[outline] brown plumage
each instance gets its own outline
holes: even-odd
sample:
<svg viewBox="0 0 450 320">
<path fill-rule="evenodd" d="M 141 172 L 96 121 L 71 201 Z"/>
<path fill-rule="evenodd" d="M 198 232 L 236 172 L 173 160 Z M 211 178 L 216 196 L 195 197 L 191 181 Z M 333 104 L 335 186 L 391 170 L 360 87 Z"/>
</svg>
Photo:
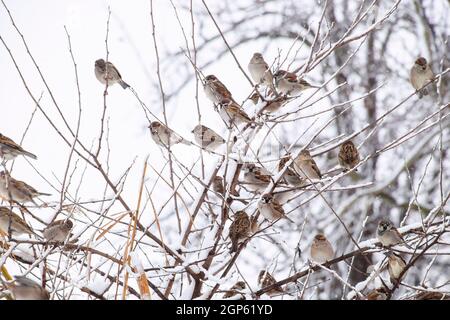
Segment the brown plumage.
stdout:
<svg viewBox="0 0 450 320">
<path fill-rule="evenodd" d="M 290 166 L 285 171 L 283 176 L 286 182 L 290 185 L 295 187 L 299 187 L 304 185 L 306 181 L 297 171 L 295 167 L 295 163 L 293 161 Z M 280 172 L 291 158 L 290 154 L 287 154 L 281 158 L 278 164 L 278 171 Z"/>
<path fill-rule="evenodd" d="M 204 91 L 206 95 L 213 103 L 217 104 L 221 102 L 222 100 L 227 99 L 234 101 L 234 100 L 231 93 L 226 87 L 216 76 L 212 75 L 209 75 L 205 78 Z"/>
<path fill-rule="evenodd" d="M 274 284 L 277 282 L 273 276 L 268 272 L 264 270 L 261 270 L 258 277 L 258 282 L 261 289 L 262 289 L 269 286 Z M 267 294 L 271 296 L 284 293 L 283 289 L 279 284 L 272 289 L 267 292 Z"/>
<path fill-rule="evenodd" d="M 0 207 L 0 231 L 6 235 L 8 235 L 8 232 L 11 231 L 11 236 L 16 237 L 14 236 L 25 234 L 34 234 L 33 230 L 32 230 L 22 218 L 6 207 Z"/>
<path fill-rule="evenodd" d="M 68 236 L 72 235 L 70 231 L 71 231 L 73 227 L 73 223 L 72 221 L 67 219 L 68 220 L 57 220 L 51 223 L 45 228 L 43 232 L 44 238 L 48 241 L 64 242 Z"/>
<path fill-rule="evenodd" d="M 353 168 L 360 162 L 360 158 L 359 153 L 356 147 L 353 143 L 351 140 L 344 142 L 341 146 L 338 155 L 338 159 L 340 166 L 344 168 L 345 171 L 349 170 Z"/>
<path fill-rule="evenodd" d="M 31 202 L 35 203 L 33 198 L 41 196 L 50 196 L 50 194 L 38 192 L 38 191 L 29 185 L 22 181 L 15 179 L 9 175 L 9 173 L 2 171 L 0 174 L 0 197 L 8 201 L 15 201 L 22 204 L 22 203 Z"/>
<path fill-rule="evenodd" d="M 244 181 L 247 187 L 253 191 L 259 192 L 264 190 L 267 187 L 271 180 L 271 173 L 264 168 L 256 165 L 252 163 L 248 163 L 243 166 L 244 176 Z"/>
<path fill-rule="evenodd" d="M 246 285 L 244 281 L 238 281 L 228 290 L 224 293 L 223 298 L 230 298 L 240 294 L 241 296 L 240 300 L 245 300 L 245 296 L 240 292 L 246 288 Z"/>
<path fill-rule="evenodd" d="M 302 150 L 299 155 L 294 161 L 296 166 L 296 171 L 304 178 L 308 178 L 312 180 L 317 180 L 322 178 L 321 172 L 320 171 L 315 161 L 308 150 Z"/>
<path fill-rule="evenodd" d="M 229 236 L 231 240 L 232 244 L 231 252 L 236 252 L 238 248 L 239 242 L 248 238 L 251 234 L 251 221 L 248 215 L 245 211 L 237 211 L 234 216 L 234 220 L 230 226 L 229 231 Z"/>
<path fill-rule="evenodd" d="M 405 268 L 406 267 L 406 263 L 404 259 L 399 255 L 395 253 L 391 252 L 389 252 L 386 254 L 388 258 L 388 271 L 390 276 L 390 280 L 392 284 L 395 284 L 396 282 L 401 280 L 400 276 Z"/>
<path fill-rule="evenodd" d="M 238 125 L 246 123 L 252 122 L 251 118 L 247 115 L 237 103 L 232 100 L 228 99 L 222 99 L 219 104 L 219 114 L 224 122 L 231 128 L 232 124 Z"/>
<path fill-rule="evenodd" d="M 122 77 L 118 70 L 111 62 L 107 62 L 103 59 L 99 59 L 95 61 L 95 73 L 96 77 L 102 84 L 106 84 L 107 79 L 108 81 L 108 85 L 112 85 L 118 82 L 124 90 L 130 86 L 126 82 L 122 80 Z"/>
<path fill-rule="evenodd" d="M 25 150 L 11 139 L 8 137 L 1 134 L 0 135 L 0 157 L 1 157 L 6 160 L 11 160 L 15 158 L 19 155 L 21 155 L 29 157 L 35 159 L 37 159 L 36 155 L 32 154 L 32 153 Z"/>
</svg>

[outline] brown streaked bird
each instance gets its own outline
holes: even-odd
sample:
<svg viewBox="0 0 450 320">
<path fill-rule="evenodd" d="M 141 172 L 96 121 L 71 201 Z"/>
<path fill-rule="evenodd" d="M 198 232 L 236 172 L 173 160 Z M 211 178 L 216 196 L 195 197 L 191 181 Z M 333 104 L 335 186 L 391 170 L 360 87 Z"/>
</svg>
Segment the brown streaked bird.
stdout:
<svg viewBox="0 0 450 320">
<path fill-rule="evenodd" d="M 406 263 L 404 259 L 399 255 L 392 252 L 388 252 L 384 254 L 388 257 L 388 270 L 390 277 L 390 282 L 394 285 L 397 281 L 401 281 L 400 276 L 405 268 L 406 267 Z M 404 277 L 404 273 L 403 276 L 401 277 Z"/>
<path fill-rule="evenodd" d="M 268 170 L 263 167 L 258 166 L 253 163 L 243 164 L 242 170 L 244 173 L 244 183 L 251 191 L 258 192 L 264 191 L 269 184 L 271 180 L 272 175 Z"/>
<path fill-rule="evenodd" d="M 12 160 L 18 156 L 21 155 L 29 157 L 33 159 L 37 159 L 37 156 L 25 150 L 11 139 L 8 137 L 0 133 L 0 157 L 4 159 L 5 161 Z"/>
<path fill-rule="evenodd" d="M 227 99 L 233 101 L 235 101 L 234 100 L 231 93 L 226 87 L 216 76 L 212 75 L 208 75 L 205 79 L 204 87 L 204 91 L 207 98 L 215 104 L 219 104 L 222 100 Z"/>
<path fill-rule="evenodd" d="M 96 77 L 102 84 L 106 84 L 108 82 L 109 86 L 119 82 L 123 89 L 126 89 L 130 86 L 126 82 L 122 80 L 122 77 L 117 69 L 111 62 L 107 62 L 103 59 L 99 59 L 95 61 L 95 73 Z"/>
<path fill-rule="evenodd" d="M 72 235 L 71 231 L 73 227 L 73 223 L 71 220 L 67 219 L 68 220 L 57 220 L 49 224 L 43 231 L 44 238 L 48 241 L 63 242 L 70 236 Z"/>
<path fill-rule="evenodd" d="M 15 277 L 15 280 L 6 283 L 7 288 L 10 290 L 15 300 L 50 300 L 50 295 L 47 290 L 40 285 L 36 282 L 24 276 Z"/>
<path fill-rule="evenodd" d="M 33 231 L 21 217 L 6 207 L 0 207 L 0 231 L 6 235 L 8 235 L 10 229 L 12 237 L 18 236 L 24 234 L 35 234 Z"/>
<path fill-rule="evenodd" d="M 261 270 L 258 277 L 258 283 L 261 289 L 272 285 L 276 283 L 277 283 L 276 279 L 268 272 L 265 270 Z M 285 293 L 284 289 L 279 285 L 278 285 L 266 292 L 269 296 L 273 296 Z"/>
<path fill-rule="evenodd" d="M 258 209 L 260 213 L 263 217 L 269 221 L 274 221 L 283 218 L 288 220 L 293 223 L 293 221 L 285 215 L 285 212 L 281 204 L 274 198 L 272 194 L 267 193 L 262 195 L 260 200 L 258 202 Z"/>
<path fill-rule="evenodd" d="M 325 234 L 320 233 L 316 235 L 315 236 L 311 245 L 310 252 L 311 259 L 315 262 L 319 264 L 322 264 L 333 259 L 334 255 L 334 250 L 331 244 L 324 235 Z"/>
<path fill-rule="evenodd" d="M 303 178 L 313 180 L 320 180 L 322 177 L 321 173 L 315 161 L 308 150 L 302 150 L 297 158 L 294 160 L 295 164 L 296 170 Z"/>
<path fill-rule="evenodd" d="M 286 105 L 287 101 L 288 103 L 288 98 L 285 96 L 277 96 L 279 97 L 275 97 L 272 99 L 264 101 L 264 107 L 262 107 L 261 112 L 264 113 L 272 113 L 276 112 Z M 250 99 L 256 106 L 260 101 L 260 95 L 256 92 L 254 92 L 250 98 Z"/>
<path fill-rule="evenodd" d="M 195 141 L 204 149 L 209 151 L 213 151 L 215 150 L 226 142 L 226 140 L 213 130 L 205 126 L 201 125 L 198 125 L 191 131 L 194 135 Z"/>
<path fill-rule="evenodd" d="M 284 94 L 289 95 L 297 95 L 303 91 L 307 89 L 314 88 L 320 88 L 317 86 L 312 85 L 304 79 L 299 79 L 295 73 L 290 72 L 283 70 L 278 70 L 274 75 L 276 85 L 279 91 Z"/>
<path fill-rule="evenodd" d="M 13 201 L 17 202 L 21 204 L 29 202 L 32 202 L 37 205 L 33 198 L 41 196 L 49 196 L 52 194 L 44 193 L 40 192 L 24 182 L 19 180 L 17 180 L 10 176 L 10 174 L 4 171 L 0 171 L 0 197 L 7 201 Z"/>
<path fill-rule="evenodd" d="M 434 79 L 434 75 L 430 65 L 424 57 L 419 57 L 415 62 L 410 71 L 410 81 L 412 85 L 417 92 L 417 94 L 420 99 L 424 96 L 429 94 L 428 87 L 423 88 L 428 82 Z"/>
<path fill-rule="evenodd" d="M 246 285 L 244 281 L 238 281 L 228 290 L 225 292 L 222 298 L 223 298 L 227 299 L 235 296 L 239 294 L 241 296 L 239 300 L 245 300 L 245 296 L 244 295 L 241 291 L 246 289 Z"/>
<path fill-rule="evenodd" d="M 152 139 L 159 145 L 165 147 L 172 146 L 176 144 L 181 143 L 187 145 L 191 145 L 191 143 L 180 136 L 171 129 L 166 126 L 160 122 L 156 121 L 152 121 L 149 127 L 151 134 Z"/>
<path fill-rule="evenodd" d="M 338 155 L 338 160 L 341 167 L 346 171 L 353 169 L 360 161 L 360 158 L 359 153 L 356 147 L 353 143 L 351 140 L 344 142 L 341 146 Z"/>
<path fill-rule="evenodd" d="M 222 195 L 225 195 L 225 192 L 226 190 L 224 186 L 223 177 L 219 176 L 217 176 L 213 179 L 212 184 L 213 190 L 218 193 Z M 239 192 L 236 190 L 235 189 L 232 193 L 233 196 L 239 196 Z"/>
<path fill-rule="evenodd" d="M 231 252 L 236 252 L 240 243 L 246 239 L 251 235 L 251 221 L 248 215 L 245 211 L 237 211 L 234 216 L 234 220 L 230 226 L 229 231 L 229 236 L 231 240 L 232 244 Z"/>
<path fill-rule="evenodd" d="M 397 229 L 390 220 L 384 218 L 379 221 L 377 229 L 377 237 L 381 244 L 386 247 L 398 244 L 403 244 L 410 248 L 411 248 L 405 241 L 402 236 Z"/>
<path fill-rule="evenodd" d="M 367 300 L 386 300 L 387 298 L 387 292 L 385 288 L 381 287 L 373 290 L 367 294 Z"/>
<path fill-rule="evenodd" d="M 222 119 L 227 125 L 230 129 L 234 123 L 234 125 L 239 125 L 244 123 L 248 123 L 252 122 L 251 118 L 247 115 L 237 103 L 229 99 L 224 99 L 219 103 L 218 108 L 219 114 Z"/>
<path fill-rule="evenodd" d="M 283 177 L 288 184 L 294 187 L 300 187 L 305 185 L 306 181 L 306 179 L 302 177 L 302 175 L 296 170 L 294 162 L 293 161 L 289 167 L 288 167 L 284 173 Z M 279 172 L 283 169 L 287 162 L 291 159 L 291 155 L 287 154 L 281 158 L 278 164 L 278 172 Z"/>
</svg>

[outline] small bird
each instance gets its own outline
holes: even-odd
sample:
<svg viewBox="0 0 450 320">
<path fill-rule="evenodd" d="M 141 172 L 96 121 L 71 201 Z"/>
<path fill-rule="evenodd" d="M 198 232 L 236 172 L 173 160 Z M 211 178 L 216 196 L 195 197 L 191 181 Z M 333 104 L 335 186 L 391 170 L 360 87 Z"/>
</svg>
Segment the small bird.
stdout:
<svg viewBox="0 0 450 320">
<path fill-rule="evenodd" d="M 48 241 L 63 242 L 67 239 L 67 237 L 72 235 L 71 231 L 73 227 L 73 223 L 71 220 L 67 219 L 68 220 L 57 220 L 49 224 L 43 231 L 44 238 Z"/>
<path fill-rule="evenodd" d="M 269 66 L 264 59 L 261 53 L 254 53 L 248 65 L 248 69 L 253 80 L 257 84 L 263 84 L 270 88 L 275 92 L 275 88 L 273 82 L 273 75 L 271 71 Z"/>
<path fill-rule="evenodd" d="M 258 277 L 258 283 L 261 289 L 272 285 L 278 282 L 275 279 L 270 273 L 265 270 L 261 270 Z M 283 288 L 279 285 L 277 285 L 272 289 L 267 292 L 266 293 L 270 296 L 278 295 L 279 294 L 283 294 L 284 292 Z"/>
<path fill-rule="evenodd" d="M 231 93 L 225 86 L 216 76 L 212 75 L 208 75 L 205 79 L 204 88 L 205 95 L 215 104 L 219 104 L 222 100 L 226 99 L 230 100 L 234 102 L 234 100 Z"/>
<path fill-rule="evenodd" d="M 50 300 L 50 295 L 47 290 L 34 281 L 23 276 L 15 277 L 15 279 L 11 282 L 6 283 L 7 288 L 10 290 L 15 300 Z"/>
<path fill-rule="evenodd" d="M 10 229 L 12 237 L 18 236 L 24 234 L 34 234 L 33 230 L 32 230 L 22 218 L 6 207 L 0 207 L 0 231 L 6 235 L 8 235 Z"/>
<path fill-rule="evenodd" d="M 223 182 L 223 178 L 220 176 L 215 176 L 213 181 L 212 182 L 213 191 L 214 191 L 222 195 L 224 195 L 225 191 Z"/>
<path fill-rule="evenodd" d="M 360 161 L 360 158 L 359 153 L 356 147 L 351 140 L 344 142 L 341 146 L 338 155 L 338 159 L 340 166 L 344 168 L 345 171 L 353 169 Z"/>
<path fill-rule="evenodd" d="M 201 147 L 207 150 L 212 151 L 216 150 L 219 146 L 223 145 L 226 141 L 226 140 L 213 130 L 205 126 L 201 125 L 197 125 L 192 131 L 193 135 L 194 133 L 195 140 Z"/>
<path fill-rule="evenodd" d="M 230 298 L 235 296 L 239 294 L 241 296 L 240 299 L 241 300 L 245 300 L 245 296 L 243 295 L 241 291 L 246 289 L 246 285 L 244 281 L 238 281 L 228 290 L 225 292 L 222 298 Z"/>
<path fill-rule="evenodd" d="M 367 300 L 386 300 L 387 298 L 387 292 L 385 288 L 381 287 L 373 290 L 367 294 Z"/>
<path fill-rule="evenodd" d="M 406 267 L 406 263 L 404 259 L 399 255 L 392 252 L 389 252 L 385 254 L 388 258 L 388 271 L 390 276 L 390 280 L 392 284 L 395 284 L 396 282 L 401 280 L 400 276 L 405 268 Z"/>
<path fill-rule="evenodd" d="M 181 143 L 187 145 L 191 145 L 191 143 L 183 138 L 177 134 L 172 130 L 163 124 L 157 121 L 153 121 L 149 126 L 152 138 L 158 145 L 165 147 L 172 146 L 176 144 Z"/>
<path fill-rule="evenodd" d="M 419 57 L 415 62 L 413 66 L 410 71 L 410 81 L 412 85 L 417 92 L 420 99 L 424 96 L 429 94 L 428 88 L 423 88 L 423 86 L 433 79 L 434 75 L 430 65 L 424 57 Z"/>
<path fill-rule="evenodd" d="M 315 262 L 319 264 L 322 264 L 333 259 L 334 255 L 334 250 L 331 244 L 323 234 L 319 233 L 320 234 L 316 234 L 311 245 L 310 252 L 311 259 Z"/>
<path fill-rule="evenodd" d="M 296 187 L 300 187 L 305 185 L 306 181 L 306 179 L 302 177 L 300 173 L 296 170 L 294 162 L 286 169 L 286 170 L 283 176 L 286 182 L 290 185 Z M 286 164 L 290 159 L 290 154 L 287 154 L 281 158 L 278 164 L 278 170 L 279 172 L 283 169 Z"/>
<path fill-rule="evenodd" d="M 378 224 L 377 233 L 377 237 L 383 246 L 389 246 L 399 244 L 401 243 L 406 245 L 409 247 L 405 242 L 403 238 L 397 229 L 393 224 L 392 222 L 387 219 L 381 219 Z"/>
<path fill-rule="evenodd" d="M 251 221 L 248 215 L 245 211 L 237 211 L 234 216 L 234 220 L 230 226 L 229 231 L 229 236 L 231 240 L 232 244 L 231 252 L 236 252 L 238 248 L 239 243 L 244 240 L 248 238 L 251 234 Z"/>
<path fill-rule="evenodd" d="M 124 80 L 123 82 L 121 75 L 115 66 L 111 62 L 107 62 L 103 59 L 99 59 L 95 61 L 95 73 L 96 77 L 102 84 L 106 84 L 108 81 L 108 85 L 112 85 L 119 82 L 123 89 L 127 89 L 129 86 Z"/>
<path fill-rule="evenodd" d="M 295 162 L 296 170 L 303 178 L 313 180 L 320 180 L 322 177 L 321 173 L 316 163 L 308 150 L 302 150 L 299 155 L 294 161 Z"/>
<path fill-rule="evenodd" d="M 290 222 L 294 222 L 292 220 L 288 218 L 285 214 L 285 212 L 281 204 L 274 198 L 272 194 L 264 194 L 258 202 L 258 209 L 261 215 L 266 219 L 270 221 L 274 221 L 279 219 L 284 218 L 290 221 Z"/>
<path fill-rule="evenodd" d="M 35 189 L 29 185 L 22 181 L 17 180 L 10 176 L 9 172 L 1 171 L 0 174 L 0 197 L 8 201 L 14 201 L 23 204 L 23 203 L 32 202 L 37 205 L 33 198 L 41 196 L 50 196 L 51 194 L 39 192 Z"/>
<path fill-rule="evenodd" d="M 264 101 L 264 107 L 262 107 L 261 112 L 266 113 L 272 113 L 276 112 L 286 105 L 288 98 L 285 96 L 281 96 L 280 94 L 280 96 L 273 98 L 274 99 Z M 256 105 L 259 103 L 260 99 L 260 95 L 256 92 L 250 96 L 250 100 Z"/>
<path fill-rule="evenodd" d="M 15 158 L 19 155 L 21 155 L 29 157 L 33 159 L 37 159 L 37 156 L 25 150 L 11 139 L 4 135 L 0 134 L 0 157 L 2 157 L 5 161 L 12 160 Z"/>
<path fill-rule="evenodd" d="M 251 118 L 247 115 L 237 103 L 232 100 L 228 99 L 222 99 L 218 106 L 219 110 L 219 114 L 222 119 L 227 125 L 230 129 L 234 123 L 234 125 L 240 125 L 240 124 L 252 122 Z"/>
<path fill-rule="evenodd" d="M 311 85 L 310 83 L 303 79 L 298 79 L 297 74 L 283 70 L 278 70 L 274 75 L 275 82 L 278 89 L 281 93 L 288 95 L 297 95 L 301 92 L 307 89 L 314 88 L 318 88 L 318 86 Z"/>
<path fill-rule="evenodd" d="M 262 167 L 254 165 L 253 163 L 249 163 L 244 165 L 242 169 L 244 172 L 244 181 L 247 187 L 251 190 L 256 192 L 260 192 L 264 190 L 269 185 L 272 176 L 270 172 L 266 169 Z"/>
</svg>

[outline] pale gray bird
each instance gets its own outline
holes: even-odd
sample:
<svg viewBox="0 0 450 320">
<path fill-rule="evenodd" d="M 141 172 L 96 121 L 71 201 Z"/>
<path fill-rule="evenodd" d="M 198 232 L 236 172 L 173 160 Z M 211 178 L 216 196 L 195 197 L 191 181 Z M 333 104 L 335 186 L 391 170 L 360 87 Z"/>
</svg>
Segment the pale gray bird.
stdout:
<svg viewBox="0 0 450 320">
<path fill-rule="evenodd" d="M 194 135 L 195 140 L 200 146 L 206 150 L 210 151 L 214 151 L 226 142 L 226 140 L 213 130 L 205 126 L 201 125 L 197 125 L 192 131 Z"/>
<path fill-rule="evenodd" d="M 377 233 L 377 237 L 383 246 L 390 246 L 398 244 L 406 244 L 403 238 L 397 229 L 393 224 L 392 222 L 387 219 L 381 219 L 378 224 Z"/>
<path fill-rule="evenodd" d="M 274 221 L 283 218 L 293 222 L 293 221 L 286 216 L 283 208 L 276 198 L 274 198 L 272 194 L 268 194 L 261 195 L 261 199 L 258 202 L 258 209 L 260 213 L 263 217 L 269 221 Z"/>
<path fill-rule="evenodd" d="M 293 161 L 289 167 L 288 167 L 284 173 L 283 177 L 288 184 L 294 187 L 299 187 L 304 186 L 307 182 L 305 178 L 298 172 L 294 163 Z M 286 164 L 290 159 L 290 154 L 287 154 L 281 158 L 278 164 L 278 170 L 279 172 L 283 169 Z"/>
<path fill-rule="evenodd" d="M 177 134 L 172 130 L 163 124 L 157 121 L 152 121 L 149 127 L 151 134 L 152 139 L 159 145 L 165 147 L 172 146 L 176 144 L 181 143 L 187 145 L 191 145 L 191 143 L 183 138 Z"/>
<path fill-rule="evenodd" d="M 417 92 L 420 99 L 425 95 L 429 94 L 428 88 L 424 88 L 422 87 L 435 77 L 434 75 L 430 65 L 429 65 L 424 57 L 419 57 L 415 62 L 410 71 L 410 81 L 412 85 Z"/>
<path fill-rule="evenodd" d="M 275 88 L 273 82 L 273 75 L 271 71 L 269 66 L 264 59 L 261 53 L 254 53 L 248 65 L 248 69 L 253 80 L 257 84 L 263 84 L 271 89 L 275 92 Z"/>
<path fill-rule="evenodd" d="M 19 155 L 21 155 L 29 157 L 33 159 L 37 159 L 36 155 L 32 154 L 32 153 L 25 150 L 11 139 L 1 134 L 0 135 L 0 157 L 2 157 L 5 161 L 12 160 L 15 158 Z"/>
<path fill-rule="evenodd" d="M 44 238 L 48 241 L 63 242 L 70 236 L 72 235 L 71 231 L 73 227 L 73 223 L 72 221 L 67 219 L 68 220 L 57 220 L 51 223 L 43 230 L 43 234 Z"/>
<path fill-rule="evenodd" d="M 50 196 L 50 194 L 40 192 L 35 189 L 29 185 L 22 181 L 17 180 L 13 178 L 5 171 L 0 171 L 0 197 L 8 201 L 14 201 L 23 204 L 23 203 L 32 202 L 35 204 L 34 198 L 41 196 Z"/>
<path fill-rule="evenodd" d="M 14 237 L 24 234 L 34 234 L 33 230 L 32 230 L 22 218 L 6 207 L 0 207 L 0 231 L 6 235 L 8 235 L 11 230 L 11 236 Z"/>
<path fill-rule="evenodd" d="M 50 300 L 50 295 L 47 290 L 40 285 L 34 281 L 23 276 L 15 277 L 15 280 L 6 284 L 8 289 L 10 290 L 15 300 Z"/>
<path fill-rule="evenodd" d="M 119 82 L 123 89 L 126 89 L 130 86 L 126 82 L 122 80 L 122 76 L 117 69 L 111 62 L 107 62 L 103 59 L 99 59 L 95 61 L 95 73 L 96 77 L 102 84 L 106 84 L 107 81 L 109 86 Z"/>
<path fill-rule="evenodd" d="M 320 171 L 316 163 L 308 150 L 302 150 L 299 155 L 294 161 L 296 170 L 299 173 L 301 177 L 305 178 L 309 183 L 308 179 L 313 180 L 320 180 L 322 176 Z"/>
<path fill-rule="evenodd" d="M 315 262 L 319 264 L 322 264 L 333 259 L 334 257 L 334 250 L 332 245 L 331 244 L 323 234 L 320 233 L 315 236 L 311 245 L 310 252 L 311 259 Z"/>
<path fill-rule="evenodd" d="M 406 263 L 404 259 L 399 255 L 396 254 L 392 252 L 387 252 L 386 255 L 388 258 L 388 271 L 390 276 L 390 280 L 392 284 L 396 283 L 396 282 L 401 280 L 400 276 L 405 268 L 406 267 Z"/>
</svg>

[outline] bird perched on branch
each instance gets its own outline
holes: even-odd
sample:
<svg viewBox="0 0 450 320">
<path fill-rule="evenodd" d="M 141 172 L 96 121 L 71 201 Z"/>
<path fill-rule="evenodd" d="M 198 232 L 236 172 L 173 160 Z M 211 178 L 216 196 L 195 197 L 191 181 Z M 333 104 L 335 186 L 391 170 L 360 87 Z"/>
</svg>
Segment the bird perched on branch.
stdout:
<svg viewBox="0 0 450 320">
<path fill-rule="evenodd" d="M 296 159 L 294 160 L 295 164 L 296 170 L 303 178 L 313 180 L 320 180 L 322 177 L 321 173 L 316 163 L 308 150 L 302 150 Z"/>
<path fill-rule="evenodd" d="M 424 57 L 419 57 L 415 62 L 410 71 L 410 81 L 420 99 L 424 96 L 429 94 L 428 88 L 423 88 L 428 82 L 434 79 L 434 75 L 430 65 Z"/>
<path fill-rule="evenodd" d="M 261 215 L 266 219 L 270 221 L 274 221 L 279 219 L 284 218 L 288 220 L 293 223 L 293 221 L 285 215 L 285 212 L 281 204 L 276 200 L 272 194 L 264 194 L 258 202 L 258 209 Z"/>
<path fill-rule="evenodd" d="M 241 291 L 246 289 L 246 285 L 244 281 L 238 281 L 228 290 L 224 293 L 223 298 L 227 299 L 233 297 L 237 295 L 240 295 L 240 299 L 238 300 L 245 300 L 245 297 Z"/>
<path fill-rule="evenodd" d="M 258 283 L 261 289 L 272 285 L 278 282 L 275 279 L 270 273 L 265 270 L 261 270 L 258 277 Z M 272 296 L 282 294 L 286 292 L 283 289 L 280 285 L 277 285 L 273 288 L 266 292 L 269 296 Z"/>
<path fill-rule="evenodd" d="M 33 198 L 41 196 L 49 196 L 52 194 L 44 193 L 40 192 L 35 189 L 29 185 L 22 181 L 17 180 L 10 176 L 9 172 L 1 171 L 0 174 L 0 197 L 8 201 L 14 201 L 23 204 L 23 203 L 32 202 L 37 205 Z"/>
<path fill-rule="evenodd" d="M 181 143 L 187 145 L 191 145 L 191 143 L 183 138 L 177 134 L 172 130 L 160 122 L 156 121 L 152 121 L 149 127 L 151 134 L 152 139 L 159 145 L 165 147 L 172 146 L 176 144 Z"/>
<path fill-rule="evenodd" d="M 34 281 L 23 276 L 15 277 L 15 280 L 6 283 L 7 288 L 10 290 L 15 300 L 50 300 L 50 295 L 47 290 L 40 285 Z"/>
<path fill-rule="evenodd" d="M 126 89 L 130 86 L 126 82 L 122 80 L 122 76 L 117 69 L 111 62 L 107 62 L 103 59 L 99 59 L 95 61 L 95 74 L 97 79 L 103 84 L 114 85 L 112 84 L 119 83 L 123 89 Z"/>
<path fill-rule="evenodd" d="M 11 236 L 14 237 L 24 234 L 34 234 L 33 230 L 32 230 L 22 218 L 6 207 L 0 207 L 0 231 L 6 235 L 8 235 L 11 230 Z"/>
<path fill-rule="evenodd" d="M 248 69 L 253 80 L 257 84 L 263 84 L 268 87 L 276 94 L 276 90 L 273 81 L 273 75 L 271 71 L 269 66 L 264 59 L 261 53 L 254 53 L 248 65 Z"/>
<path fill-rule="evenodd" d="M 268 170 L 263 167 L 258 166 L 253 163 L 248 163 L 243 165 L 242 170 L 244 173 L 244 182 L 249 189 L 256 192 L 260 192 L 264 190 L 269 184 L 271 180 L 272 175 Z"/>
<path fill-rule="evenodd" d="M 205 126 L 201 125 L 197 125 L 192 131 L 194 135 L 195 140 L 200 146 L 206 150 L 212 151 L 216 150 L 219 146 L 223 145 L 226 141 L 226 140 L 213 130 Z"/>
<path fill-rule="evenodd" d="M 19 155 L 21 155 L 29 157 L 33 159 L 37 159 L 36 155 L 32 154 L 32 153 L 25 150 L 11 139 L 4 135 L 0 134 L 0 157 L 2 157 L 5 161 L 12 160 L 15 158 Z"/>
<path fill-rule="evenodd" d="M 284 173 L 283 177 L 288 184 L 295 187 L 300 187 L 304 185 L 306 181 L 306 179 L 296 170 L 294 161 L 293 161 L 289 167 L 288 167 Z M 290 159 L 290 154 L 287 154 L 281 158 L 278 164 L 278 170 L 280 173 Z"/>
<path fill-rule="evenodd" d="M 251 221 L 248 215 L 245 211 L 237 211 L 234 216 L 234 220 L 230 226 L 229 231 L 229 236 L 231 240 L 232 244 L 231 252 L 236 252 L 238 248 L 239 243 L 244 240 L 248 238 L 251 234 Z"/>
<path fill-rule="evenodd" d="M 73 223 L 71 220 L 67 219 L 65 220 L 58 220 L 54 221 L 47 226 L 43 231 L 44 238 L 48 241 L 63 242 L 70 236 L 72 235 L 71 231 L 73 227 Z"/>
<path fill-rule="evenodd" d="M 273 113 L 279 110 L 284 106 L 285 106 L 288 100 L 287 96 L 283 96 L 279 95 L 278 97 L 273 97 L 273 95 L 269 95 L 271 96 L 265 101 L 264 100 L 265 105 L 264 106 L 261 110 L 261 112 L 266 113 Z M 255 105 L 258 104 L 261 99 L 260 95 L 258 92 L 254 92 L 250 97 L 250 99 Z"/>
<path fill-rule="evenodd" d="M 315 236 L 311 245 L 310 252 L 311 259 L 315 262 L 319 264 L 322 264 L 333 259 L 334 255 L 334 250 L 331 244 L 324 235 L 325 234 L 320 233 L 316 235 Z"/>
<path fill-rule="evenodd" d="M 303 91 L 307 89 L 314 88 L 320 88 L 317 86 L 312 85 L 304 79 L 299 79 L 295 73 L 290 72 L 283 70 L 278 70 L 274 75 L 275 82 L 278 89 L 281 93 L 288 95 L 297 95 Z"/>
<path fill-rule="evenodd" d="M 390 276 L 390 280 L 392 284 L 395 284 L 396 282 L 401 280 L 400 276 L 405 268 L 406 267 L 406 263 L 404 259 L 399 255 L 390 251 L 384 254 L 388 257 L 388 271 Z"/>
<path fill-rule="evenodd" d="M 338 155 L 338 160 L 340 165 L 345 171 L 353 169 L 360 161 L 360 158 L 359 153 L 356 147 L 353 143 L 351 140 L 344 142 L 341 146 Z"/>
<path fill-rule="evenodd" d="M 381 244 L 386 247 L 398 244 L 403 244 L 410 248 L 411 248 L 405 241 L 397 229 L 390 220 L 386 219 L 381 219 L 378 224 L 377 231 L 377 237 Z"/>
<path fill-rule="evenodd" d="M 232 100 L 228 99 L 222 99 L 218 106 L 219 114 L 222 119 L 227 125 L 230 129 L 234 123 L 234 125 L 239 125 L 244 123 L 248 123 L 252 122 L 251 118 L 247 115 L 237 103 Z"/>
<path fill-rule="evenodd" d="M 219 104 L 222 100 L 226 99 L 230 100 L 234 102 L 234 100 L 231 93 L 225 86 L 216 76 L 212 75 L 208 75 L 205 79 L 204 88 L 205 95 L 215 104 Z"/>
</svg>

